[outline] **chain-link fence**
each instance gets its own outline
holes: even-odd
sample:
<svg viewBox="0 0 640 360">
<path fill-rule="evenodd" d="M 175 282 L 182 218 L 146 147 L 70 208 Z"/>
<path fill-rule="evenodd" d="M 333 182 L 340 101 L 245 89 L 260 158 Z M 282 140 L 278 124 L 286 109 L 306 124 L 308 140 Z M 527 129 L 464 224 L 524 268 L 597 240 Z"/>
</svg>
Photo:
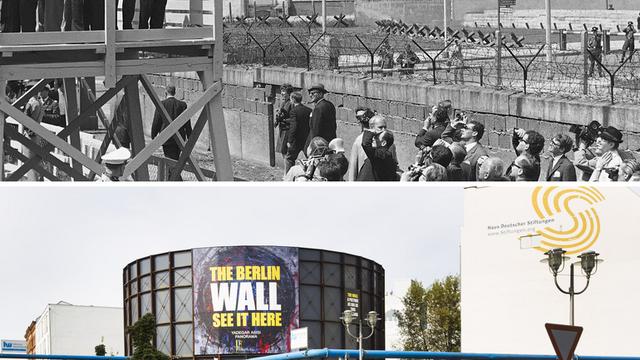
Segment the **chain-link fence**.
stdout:
<svg viewBox="0 0 640 360">
<path fill-rule="evenodd" d="M 336 21 L 324 33 L 318 21 L 312 17 L 308 20 L 286 25 L 280 19 L 245 19 L 225 26 L 224 46 L 227 64 L 291 66 L 316 70 L 320 69 L 355 74 L 364 78 L 397 78 L 441 84 L 465 84 L 537 94 L 556 95 L 585 100 L 636 103 L 640 102 L 639 55 L 627 53 L 621 65 L 622 51 L 605 51 L 600 58 L 589 53 L 587 46 L 588 35 L 575 31 L 555 38 L 549 61 L 543 38 L 538 34 L 517 32 L 513 29 L 503 29 L 500 40 L 492 29 L 476 29 L 442 30 L 436 27 L 379 22 L 377 27 L 346 27 L 352 24 Z M 611 47 L 617 47 L 619 41 L 611 41 Z"/>
</svg>

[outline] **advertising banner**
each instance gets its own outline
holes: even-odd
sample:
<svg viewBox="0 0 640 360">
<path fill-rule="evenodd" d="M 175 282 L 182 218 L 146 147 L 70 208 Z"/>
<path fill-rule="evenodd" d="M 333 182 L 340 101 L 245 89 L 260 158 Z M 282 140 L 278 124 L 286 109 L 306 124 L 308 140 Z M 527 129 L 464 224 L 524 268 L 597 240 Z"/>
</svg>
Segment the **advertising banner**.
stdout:
<svg viewBox="0 0 640 360">
<path fill-rule="evenodd" d="M 575 291 L 579 292 L 589 285 L 585 292 L 575 296 L 575 325 L 584 327 L 584 332 L 576 350 L 577 355 L 612 356 L 637 355 L 640 351 L 637 339 L 637 321 L 640 317 L 640 288 L 635 275 L 640 265 L 640 243 L 637 238 L 636 224 L 640 218 L 640 198 L 637 193 L 625 187 L 561 186 L 540 186 L 536 187 L 509 187 L 465 189 L 464 223 L 461 246 L 461 279 L 462 351 L 485 353 L 555 354 L 545 327 L 545 323 L 570 325 L 570 299 L 557 288 L 544 253 L 552 249 L 561 248 L 566 251 L 564 264 L 557 277 L 558 285 L 565 291 L 569 290 L 571 264 L 574 264 Z M 578 255 L 595 250 L 603 260 L 589 279 L 583 271 Z"/>
<path fill-rule="evenodd" d="M 194 309 L 194 355 L 241 354 L 270 354 L 288 352 L 290 348 L 290 331 L 299 327 L 299 283 L 298 252 L 297 248 L 279 247 L 217 247 L 193 249 Z"/>
</svg>

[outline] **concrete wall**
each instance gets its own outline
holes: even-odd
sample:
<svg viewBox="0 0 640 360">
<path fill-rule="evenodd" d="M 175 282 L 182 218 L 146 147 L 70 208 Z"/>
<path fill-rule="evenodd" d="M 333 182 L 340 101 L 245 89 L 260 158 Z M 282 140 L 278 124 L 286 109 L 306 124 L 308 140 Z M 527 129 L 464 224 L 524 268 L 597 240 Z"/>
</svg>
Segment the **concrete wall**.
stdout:
<svg viewBox="0 0 640 360">
<path fill-rule="evenodd" d="M 289 15 L 293 16 L 298 15 L 310 15 L 314 13 L 321 14 L 322 12 L 322 0 L 290 0 Z M 354 15 L 354 0 L 327 0 L 326 3 L 327 16 L 331 17 L 342 14 L 347 15 Z"/>
<path fill-rule="evenodd" d="M 223 102 L 226 127 L 231 153 L 233 157 L 269 164 L 269 113 L 273 107 L 267 101 L 267 95 L 271 92 L 270 88 L 253 88 L 253 82 L 247 86 L 226 85 L 223 91 Z M 170 82 L 176 85 L 177 89 L 176 97 L 190 104 L 194 102 L 202 95 L 202 85 L 194 78 L 187 77 L 171 78 L 160 76 L 148 76 L 157 93 L 161 95 L 164 93 L 164 87 Z M 152 121 L 155 107 L 146 93 L 141 89 L 141 103 L 145 134 L 150 137 Z M 207 127 L 202 133 L 196 146 L 196 151 L 206 151 L 210 145 L 210 139 Z M 193 126 L 199 115 L 198 114 L 191 119 Z M 242 83 L 240 78 L 235 78 L 236 82 Z M 277 158 L 282 165 L 281 159 Z"/>
<path fill-rule="evenodd" d="M 497 8 L 497 0 L 454 0 L 454 15 L 456 19 L 463 19 L 465 14 L 482 12 L 489 9 L 494 10 Z M 558 9 L 603 10 L 605 7 L 605 0 L 552 0 L 552 9 Z M 613 4 L 616 10 L 629 10 L 640 11 L 640 6 L 636 0 L 610 0 L 609 3 Z M 513 8 L 519 10 L 532 9 L 545 9 L 545 4 L 544 0 L 517 0 L 517 5 Z"/>
<path fill-rule="evenodd" d="M 616 127 L 624 133 L 623 149 L 639 150 L 640 146 L 640 105 L 614 105 L 550 97 L 543 98 L 511 91 L 500 91 L 474 86 L 440 85 L 435 86 L 425 82 L 410 82 L 397 79 L 363 79 L 356 76 L 324 71 L 306 71 L 302 69 L 273 67 L 247 69 L 243 67 L 226 66 L 224 72 L 225 87 L 223 101 L 232 154 L 237 157 L 267 163 L 269 159 L 268 120 L 270 94 L 276 94 L 277 86 L 283 83 L 291 83 L 295 88 L 306 89 L 313 83 L 322 82 L 330 92 L 326 97 L 337 106 L 338 136 L 344 139 L 348 154 L 355 138 L 359 133 L 359 126 L 355 120 L 354 109 L 360 106 L 367 106 L 386 116 L 388 120 L 388 126 L 395 134 L 400 166 L 405 170 L 415 159 L 414 139 L 431 107 L 440 101 L 450 99 L 456 108 L 469 112 L 473 118 L 485 123 L 486 133 L 482 140 L 496 155 L 510 162 L 514 157 L 510 142 L 512 129 L 516 127 L 538 131 L 548 139 L 557 133 L 568 133 L 570 124 L 586 124 L 593 120 Z M 188 102 L 195 99 L 200 90 L 193 79 L 178 79 L 177 86 L 195 90 L 177 91 Z M 159 87 L 170 80 L 156 75 L 153 79 Z M 204 133 L 199 145 L 206 150 L 208 139 Z M 308 93 L 303 91 L 304 101 L 308 101 Z M 276 158 L 281 164 L 281 156 L 277 154 Z M 146 106 L 152 108 L 147 99 Z M 276 109 L 279 101 L 274 100 Z M 152 113 L 144 118 L 150 119 Z"/>
<path fill-rule="evenodd" d="M 638 15 L 638 11 L 628 10 L 605 11 L 601 10 L 588 10 L 581 9 L 577 10 L 555 10 L 552 14 L 552 23 L 554 23 L 560 28 L 568 28 L 571 23 L 574 29 L 582 28 L 582 24 L 586 24 L 588 28 L 601 25 L 605 29 L 617 31 L 617 24 L 621 28 L 627 27 L 627 21 L 634 21 L 634 25 Z M 514 24 L 518 27 L 524 28 L 528 22 L 532 27 L 539 28 L 540 23 L 546 24 L 546 15 L 545 10 L 516 10 L 509 13 L 501 12 L 501 23 L 505 26 L 510 26 Z M 490 23 L 494 27 L 497 23 L 497 10 L 487 10 L 482 13 L 471 13 L 464 16 L 464 26 L 475 26 L 476 21 L 481 26 Z"/>
<path fill-rule="evenodd" d="M 408 23 L 433 24 L 442 27 L 444 16 L 444 8 L 442 0 L 357 0 L 355 7 L 357 23 L 362 26 L 369 24 L 376 20 L 386 19 L 401 20 Z M 452 0 L 447 0 L 450 4 Z M 448 9 L 453 9 L 450 5 Z"/>
</svg>

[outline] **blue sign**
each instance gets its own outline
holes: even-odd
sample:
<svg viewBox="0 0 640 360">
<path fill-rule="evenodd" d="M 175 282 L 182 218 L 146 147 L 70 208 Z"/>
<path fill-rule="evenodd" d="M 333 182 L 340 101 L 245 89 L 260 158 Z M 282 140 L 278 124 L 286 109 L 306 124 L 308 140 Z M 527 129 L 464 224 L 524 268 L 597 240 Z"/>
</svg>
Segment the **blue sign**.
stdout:
<svg viewBox="0 0 640 360">
<path fill-rule="evenodd" d="M 11 352 L 19 352 L 26 353 L 26 343 L 25 341 L 15 340 L 1 340 L 1 351 L 4 352 L 6 351 Z"/>
</svg>

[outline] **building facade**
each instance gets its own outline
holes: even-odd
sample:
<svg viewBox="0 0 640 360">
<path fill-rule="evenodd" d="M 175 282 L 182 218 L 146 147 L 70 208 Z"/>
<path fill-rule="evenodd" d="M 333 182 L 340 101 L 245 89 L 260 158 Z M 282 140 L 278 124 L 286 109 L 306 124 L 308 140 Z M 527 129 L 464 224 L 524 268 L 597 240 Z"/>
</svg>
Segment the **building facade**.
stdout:
<svg viewBox="0 0 640 360">
<path fill-rule="evenodd" d="M 42 354 L 89 355 L 95 355 L 95 345 L 104 344 L 108 355 L 122 355 L 124 351 L 122 339 L 124 335 L 122 325 L 123 314 L 121 308 L 114 307 L 84 306 L 73 305 L 65 302 L 60 302 L 56 304 L 49 304 L 35 322 L 35 329 L 32 334 L 35 344 L 35 353 Z"/>
<path fill-rule="evenodd" d="M 340 319 L 342 313 L 356 296 L 360 317 L 373 310 L 383 319 L 377 325 L 375 335 L 364 343 L 366 349 L 385 349 L 384 312 L 384 270 L 382 266 L 370 260 L 354 255 L 323 250 L 281 247 L 242 247 L 218 247 L 171 252 L 142 258 L 130 263 L 123 271 L 125 326 L 133 325 L 143 314 L 150 313 L 156 317 L 156 336 L 154 344 L 158 350 L 176 358 L 235 357 L 244 358 L 262 354 L 282 353 L 290 350 L 290 330 L 307 326 L 309 335 L 309 348 L 357 348 L 356 343 L 346 335 Z M 129 335 L 125 338 L 127 356 L 132 353 L 133 345 Z"/>
<path fill-rule="evenodd" d="M 588 282 L 577 257 L 585 252 L 596 251 L 603 260 L 592 274 L 586 292 L 575 297 L 575 325 L 585 328 L 575 354 L 594 356 L 637 356 L 640 350 L 637 340 L 635 319 L 640 319 L 640 288 L 635 280 L 636 270 L 640 264 L 637 254 L 640 246 L 632 229 L 640 209 L 640 192 L 620 187 L 544 187 L 493 188 L 465 189 L 464 223 L 461 247 L 461 316 L 462 320 L 461 343 L 463 352 L 486 353 L 555 354 L 545 328 L 545 323 L 570 324 L 570 297 L 558 291 L 548 264 L 540 261 L 546 258 L 545 251 L 562 247 L 566 252 L 564 265 L 558 276 L 558 283 L 564 290 L 568 291 L 570 267 L 575 261 L 575 291 L 581 291 Z"/>
</svg>

